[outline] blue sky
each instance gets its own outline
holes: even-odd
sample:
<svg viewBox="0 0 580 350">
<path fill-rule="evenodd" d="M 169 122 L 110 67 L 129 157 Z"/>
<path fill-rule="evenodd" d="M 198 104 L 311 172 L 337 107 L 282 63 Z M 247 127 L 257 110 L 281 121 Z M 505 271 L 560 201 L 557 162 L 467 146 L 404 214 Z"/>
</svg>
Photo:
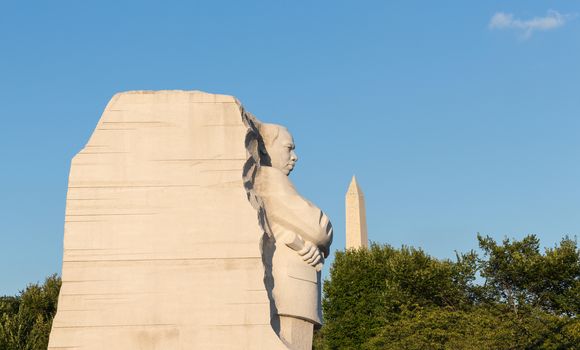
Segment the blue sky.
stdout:
<svg viewBox="0 0 580 350">
<path fill-rule="evenodd" d="M 0 149 L 3 169 L 0 173 L 0 294 L 10 294 L 61 269 L 64 208 L 70 159 L 84 146 L 110 97 L 118 91 L 152 89 L 193 89 L 236 95 L 260 120 L 287 125 L 294 135 L 300 160 L 292 176 L 300 192 L 326 210 L 336 227 L 335 249 L 344 249 L 344 194 L 354 173 L 366 194 L 369 237 L 376 242 L 419 246 L 436 257 L 454 257 L 454 252 L 476 248 L 476 233 L 488 234 L 498 239 L 536 233 L 544 246 L 552 246 L 566 234 L 575 235 L 580 232 L 580 16 L 580 3 L 571 1 L 263 1 L 71 1 L 3 2 L 0 6 Z"/>
</svg>

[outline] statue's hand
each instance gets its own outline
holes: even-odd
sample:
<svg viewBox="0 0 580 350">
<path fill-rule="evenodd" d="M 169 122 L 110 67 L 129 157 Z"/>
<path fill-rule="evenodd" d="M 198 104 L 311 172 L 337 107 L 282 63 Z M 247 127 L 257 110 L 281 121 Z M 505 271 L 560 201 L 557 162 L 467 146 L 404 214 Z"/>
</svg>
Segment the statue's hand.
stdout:
<svg viewBox="0 0 580 350">
<path fill-rule="evenodd" d="M 297 252 L 302 258 L 306 263 L 314 267 L 315 267 L 323 260 L 322 254 L 318 247 L 311 242 L 310 241 L 306 241 L 303 248 Z"/>
</svg>

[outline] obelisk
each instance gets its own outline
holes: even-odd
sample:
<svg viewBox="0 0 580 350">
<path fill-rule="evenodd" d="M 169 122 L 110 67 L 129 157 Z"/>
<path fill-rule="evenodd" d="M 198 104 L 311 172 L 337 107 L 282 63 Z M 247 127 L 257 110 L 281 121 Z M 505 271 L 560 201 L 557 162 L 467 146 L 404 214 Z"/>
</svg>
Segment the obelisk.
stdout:
<svg viewBox="0 0 580 350">
<path fill-rule="evenodd" d="M 357 181 L 355 176 L 353 176 L 347 192 L 345 200 L 346 214 L 346 249 L 355 248 L 353 249 L 364 248 L 368 248 L 368 239 L 366 219 L 366 213 L 364 195 Z"/>
</svg>

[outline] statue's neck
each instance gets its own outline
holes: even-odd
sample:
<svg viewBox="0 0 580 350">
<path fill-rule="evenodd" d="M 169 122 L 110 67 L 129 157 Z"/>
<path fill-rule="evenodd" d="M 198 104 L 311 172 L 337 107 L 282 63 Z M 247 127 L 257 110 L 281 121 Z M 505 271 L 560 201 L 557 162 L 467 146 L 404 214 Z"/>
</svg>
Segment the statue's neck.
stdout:
<svg viewBox="0 0 580 350">
<path fill-rule="evenodd" d="M 270 193 L 289 194 L 294 194 L 296 191 L 293 185 L 288 176 L 278 169 L 271 167 L 263 166 L 259 168 L 258 173 L 256 179 L 258 191 L 262 194 L 267 192 Z"/>
<path fill-rule="evenodd" d="M 288 175 L 284 174 L 281 170 L 270 166 L 262 166 L 260 167 L 261 171 L 268 173 L 268 175 L 273 176 L 279 176 L 288 177 Z"/>
</svg>

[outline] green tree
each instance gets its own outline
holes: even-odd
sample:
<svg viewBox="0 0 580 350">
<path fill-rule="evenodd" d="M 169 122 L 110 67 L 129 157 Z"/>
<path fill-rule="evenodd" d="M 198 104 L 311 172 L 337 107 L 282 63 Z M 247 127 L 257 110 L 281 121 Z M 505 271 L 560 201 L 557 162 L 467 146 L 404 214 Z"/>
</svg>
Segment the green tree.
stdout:
<svg viewBox="0 0 580 350">
<path fill-rule="evenodd" d="M 469 350 L 484 349 L 489 350 L 524 349 L 576 349 L 580 339 L 577 332 L 578 322 L 570 322 L 544 312 L 533 312 L 524 316 L 515 317 L 513 313 L 485 307 L 474 307 L 468 310 L 454 310 L 447 308 L 432 308 L 418 308 L 411 310 L 403 310 L 399 319 L 392 323 L 387 324 L 376 336 L 361 344 L 360 348 L 366 350 L 374 349 L 439 350 Z"/>
<path fill-rule="evenodd" d="M 56 312 L 59 291 L 61 284 L 61 280 L 56 274 L 48 277 L 42 285 L 36 284 L 31 284 L 17 296 L 8 296 L 0 297 L 0 349 L 7 350 L 45 350 L 48 345 L 48 339 L 51 328 L 53 318 Z"/>
<path fill-rule="evenodd" d="M 386 245 L 373 244 L 368 250 L 350 250 L 336 254 L 334 263 L 330 271 L 330 279 L 325 282 L 323 305 L 325 324 L 321 336 L 324 340 L 324 347 L 330 349 L 359 349 L 361 345 L 381 332 L 388 325 L 400 320 L 403 311 L 426 307 L 438 307 L 456 310 L 472 304 L 476 257 L 474 253 L 458 256 L 457 262 L 434 259 L 419 249 L 404 247 L 398 250 Z"/>
<path fill-rule="evenodd" d="M 316 335 L 315 349 L 551 349 L 576 349 L 580 343 L 580 324 L 578 317 L 580 298 L 580 254 L 576 241 L 566 237 L 556 246 L 541 252 L 538 238 L 532 235 L 519 240 L 508 240 L 498 243 L 491 238 L 478 235 L 480 249 L 483 253 L 481 258 L 474 253 L 458 254 L 454 261 L 434 259 L 419 249 L 406 247 L 395 249 L 387 245 L 373 245 L 367 250 L 351 250 L 337 253 L 329 277 L 324 286 L 323 306 L 325 325 Z"/>
<path fill-rule="evenodd" d="M 576 241 L 566 237 L 556 247 L 545 250 L 545 254 L 540 254 L 539 241 L 536 236 L 530 235 L 519 241 L 511 241 L 506 238 L 502 244 L 498 244 L 491 238 L 478 235 L 479 244 L 484 253 L 485 259 L 481 260 L 481 275 L 485 278 L 488 296 L 498 302 L 507 304 L 516 315 L 521 307 L 537 307 L 554 314 L 564 314 L 570 316 L 576 316 L 580 310 L 580 254 Z"/>
</svg>

